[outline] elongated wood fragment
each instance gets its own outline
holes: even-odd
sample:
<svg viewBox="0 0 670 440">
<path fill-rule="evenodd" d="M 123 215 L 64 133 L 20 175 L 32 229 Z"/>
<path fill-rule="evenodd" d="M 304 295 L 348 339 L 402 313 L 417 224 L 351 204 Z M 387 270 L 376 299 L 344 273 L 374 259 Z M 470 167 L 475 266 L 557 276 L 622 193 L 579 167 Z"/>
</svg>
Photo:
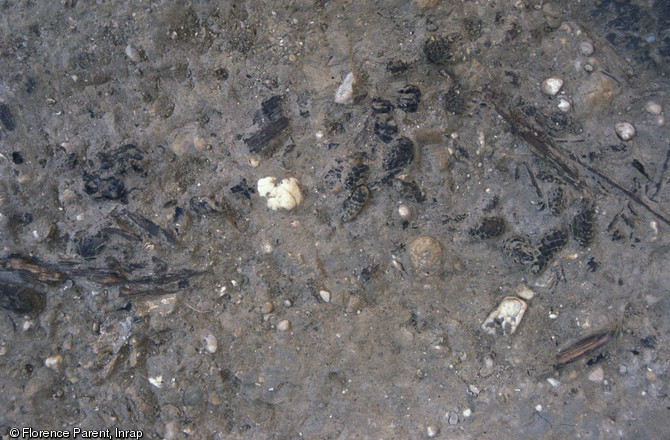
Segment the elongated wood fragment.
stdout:
<svg viewBox="0 0 670 440">
<path fill-rule="evenodd" d="M 615 330 L 608 330 L 608 331 L 590 336 L 580 340 L 567 349 L 564 350 L 558 353 L 556 357 L 558 369 L 576 360 L 582 356 L 593 351 L 608 342 L 615 334 Z"/>
</svg>

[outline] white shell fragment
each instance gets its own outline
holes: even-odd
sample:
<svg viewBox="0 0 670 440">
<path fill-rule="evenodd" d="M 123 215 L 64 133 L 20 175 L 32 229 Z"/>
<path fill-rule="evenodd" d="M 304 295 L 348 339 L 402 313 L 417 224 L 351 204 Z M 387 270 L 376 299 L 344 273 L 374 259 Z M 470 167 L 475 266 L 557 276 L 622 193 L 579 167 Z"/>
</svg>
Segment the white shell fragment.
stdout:
<svg viewBox="0 0 670 440">
<path fill-rule="evenodd" d="M 551 77 L 544 80 L 542 84 L 542 91 L 547 95 L 551 96 L 555 96 L 560 90 L 564 82 L 561 78 L 555 77 Z"/>
<path fill-rule="evenodd" d="M 487 333 L 495 335 L 500 329 L 504 335 L 510 335 L 514 333 L 519 325 L 527 307 L 527 303 L 521 299 L 516 297 L 508 296 L 501 301 L 497 308 L 492 311 L 482 325 L 482 329 Z"/>
<path fill-rule="evenodd" d="M 300 205 L 304 199 L 298 184 L 298 180 L 292 177 L 287 179 L 283 179 L 278 185 L 275 177 L 266 177 L 259 180 L 257 184 L 258 193 L 263 197 L 267 199 L 267 207 L 273 210 L 282 209 L 290 210 Z"/>
<path fill-rule="evenodd" d="M 635 134 L 635 129 L 633 125 L 627 122 L 617 122 L 615 125 L 615 129 L 617 134 L 619 138 L 625 141 L 629 140 L 633 138 Z"/>
<path fill-rule="evenodd" d="M 345 78 L 343 82 L 339 87 L 335 94 L 335 102 L 339 104 L 350 104 L 353 100 L 353 87 L 355 83 L 355 78 L 353 72 L 349 72 Z"/>
<path fill-rule="evenodd" d="M 324 302 L 330 302 L 331 295 L 329 291 L 324 290 L 320 290 L 319 293 L 319 294 L 321 298 Z"/>
</svg>

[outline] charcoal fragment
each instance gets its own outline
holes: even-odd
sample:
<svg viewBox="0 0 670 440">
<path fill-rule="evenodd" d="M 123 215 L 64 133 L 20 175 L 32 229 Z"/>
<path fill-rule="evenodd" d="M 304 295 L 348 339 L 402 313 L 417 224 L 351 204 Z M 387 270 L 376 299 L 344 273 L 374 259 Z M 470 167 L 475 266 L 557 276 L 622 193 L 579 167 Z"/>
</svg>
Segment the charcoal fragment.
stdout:
<svg viewBox="0 0 670 440">
<path fill-rule="evenodd" d="M 44 309 L 46 302 L 46 298 L 43 294 L 24 285 L 16 285 L 16 284 L 0 282 L 0 308 L 21 314 L 30 313 L 38 314 Z"/>
<path fill-rule="evenodd" d="M 91 259 L 96 257 L 102 250 L 107 240 L 107 235 L 101 231 L 96 234 L 92 236 L 82 237 L 84 238 L 80 239 L 75 250 L 77 254 L 86 259 Z"/>
<path fill-rule="evenodd" d="M 397 132 L 397 124 L 393 118 L 393 117 L 387 114 L 380 114 L 375 118 L 374 127 L 374 132 L 382 142 L 389 143 Z"/>
<path fill-rule="evenodd" d="M 531 267 L 531 273 L 539 273 L 544 270 L 555 256 L 568 242 L 568 234 L 562 229 L 553 229 L 546 233 L 542 238 L 536 252 L 536 258 Z"/>
<path fill-rule="evenodd" d="M 398 95 L 397 102 L 399 108 L 407 113 L 413 113 L 417 111 L 419 103 L 420 103 L 421 93 L 418 87 L 413 85 L 408 85 L 398 91 Z"/>
<path fill-rule="evenodd" d="M 442 66 L 461 61 L 463 60 L 463 51 L 462 36 L 459 34 L 452 34 L 448 35 L 434 35 L 429 37 L 425 42 L 423 48 L 424 53 L 429 61 L 434 64 Z"/>
<path fill-rule="evenodd" d="M 382 165 L 384 170 L 388 171 L 400 168 L 410 163 L 414 157 L 414 146 L 411 140 L 405 137 L 400 137 L 396 143 L 389 148 L 387 148 L 382 160 Z"/>
<path fill-rule="evenodd" d="M 470 229 L 468 232 L 471 236 L 475 236 L 482 239 L 495 238 L 502 236 L 505 232 L 506 228 L 506 222 L 503 217 L 494 216 L 489 217 L 483 217 L 480 222 L 476 227 Z"/>
<path fill-rule="evenodd" d="M 595 209 L 590 201 L 583 200 L 580 205 L 576 214 L 573 218 L 571 224 L 571 231 L 574 238 L 582 247 L 588 247 L 593 241 L 596 235 Z"/>
<path fill-rule="evenodd" d="M 343 222 L 350 222 L 359 214 L 366 204 L 370 196 L 370 192 L 366 185 L 362 185 L 354 189 L 350 197 L 345 200 L 342 207 L 342 213 L 341 218 Z"/>
<path fill-rule="evenodd" d="M 532 245 L 530 241 L 527 237 L 517 236 L 512 236 L 503 241 L 502 250 L 505 256 L 506 256 L 516 263 L 526 266 L 532 265 L 537 256 L 537 250 Z"/>
<path fill-rule="evenodd" d="M 13 131 L 15 128 L 15 124 L 14 117 L 8 105 L 4 103 L 0 103 L 0 121 L 7 131 Z"/>
</svg>

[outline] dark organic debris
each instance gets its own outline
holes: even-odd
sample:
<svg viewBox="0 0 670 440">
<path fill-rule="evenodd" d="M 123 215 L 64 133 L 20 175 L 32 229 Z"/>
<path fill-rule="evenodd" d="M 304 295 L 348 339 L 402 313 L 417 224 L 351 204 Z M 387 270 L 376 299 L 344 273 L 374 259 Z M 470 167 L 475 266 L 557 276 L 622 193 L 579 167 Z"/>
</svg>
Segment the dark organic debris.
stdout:
<svg viewBox="0 0 670 440">
<path fill-rule="evenodd" d="M 343 222 L 350 222 L 357 216 L 366 204 L 370 196 L 370 192 L 366 185 L 362 185 L 354 189 L 350 197 L 345 200 L 342 207 L 342 213 L 341 218 Z"/>
<path fill-rule="evenodd" d="M 261 127 L 244 140 L 252 153 L 259 153 L 266 157 L 272 156 L 276 151 L 278 147 L 280 137 L 289 126 L 289 119 L 284 115 L 282 107 L 283 97 L 279 95 L 275 95 L 261 103 L 262 121 L 254 121 L 260 123 Z"/>
<path fill-rule="evenodd" d="M 414 146 L 411 140 L 405 137 L 400 137 L 396 143 L 391 146 L 384 149 L 382 164 L 383 169 L 387 171 L 398 169 L 410 163 L 414 158 Z"/>
<path fill-rule="evenodd" d="M 580 205 L 576 214 L 573 218 L 571 224 L 571 232 L 576 241 L 583 247 L 588 247 L 593 241 L 596 235 L 595 211 L 590 201 L 583 200 Z"/>
<path fill-rule="evenodd" d="M 541 239 L 540 243 L 537 248 L 536 259 L 530 269 L 532 273 L 538 273 L 544 270 L 555 256 L 568 242 L 568 234 L 562 229 L 553 229 L 546 233 Z"/>
<path fill-rule="evenodd" d="M 10 283 L 0 282 L 0 308 L 22 314 L 31 313 L 38 314 L 43 311 L 46 303 L 46 299 L 44 294 L 39 292 L 24 285 L 19 285 Z"/>
<path fill-rule="evenodd" d="M 421 96 L 421 91 L 417 86 L 411 85 L 407 85 L 398 91 L 397 106 L 402 110 L 407 113 L 413 113 L 417 111 Z"/>
<path fill-rule="evenodd" d="M 530 266 L 536 260 L 537 252 L 527 237 L 517 236 L 508 237 L 503 243 L 502 248 L 504 254 L 514 262 L 526 266 Z"/>
<path fill-rule="evenodd" d="M 610 330 L 593 335 L 580 340 L 567 349 L 561 351 L 556 355 L 557 367 L 558 369 L 570 363 L 575 361 L 582 356 L 593 351 L 602 346 L 614 337 L 616 331 L 612 330 Z"/>
<path fill-rule="evenodd" d="M 504 218 L 497 216 L 493 216 L 489 217 L 483 217 L 478 225 L 467 232 L 471 235 L 482 239 L 495 238 L 502 236 L 506 230 L 506 222 Z"/>
<path fill-rule="evenodd" d="M 59 284 L 65 280 L 65 275 L 38 259 L 33 257 L 24 256 L 17 254 L 11 254 L 2 261 L 5 267 L 19 272 L 22 278 L 27 280 L 45 284 Z"/>
<path fill-rule="evenodd" d="M 15 128 L 15 123 L 13 115 L 8 105 L 4 103 L 0 103 L 0 123 L 9 131 L 13 131 Z"/>
</svg>

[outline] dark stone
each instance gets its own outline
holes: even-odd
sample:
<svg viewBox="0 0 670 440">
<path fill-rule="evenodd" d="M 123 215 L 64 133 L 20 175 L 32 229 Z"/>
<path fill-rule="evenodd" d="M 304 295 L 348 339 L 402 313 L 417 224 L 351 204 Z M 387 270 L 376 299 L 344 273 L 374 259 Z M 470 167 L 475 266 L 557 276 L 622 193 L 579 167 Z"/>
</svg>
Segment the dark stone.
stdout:
<svg viewBox="0 0 670 440">
<path fill-rule="evenodd" d="M 16 151 L 12 153 L 12 160 L 14 164 L 21 164 L 25 161 L 24 160 L 20 152 Z"/>
</svg>

